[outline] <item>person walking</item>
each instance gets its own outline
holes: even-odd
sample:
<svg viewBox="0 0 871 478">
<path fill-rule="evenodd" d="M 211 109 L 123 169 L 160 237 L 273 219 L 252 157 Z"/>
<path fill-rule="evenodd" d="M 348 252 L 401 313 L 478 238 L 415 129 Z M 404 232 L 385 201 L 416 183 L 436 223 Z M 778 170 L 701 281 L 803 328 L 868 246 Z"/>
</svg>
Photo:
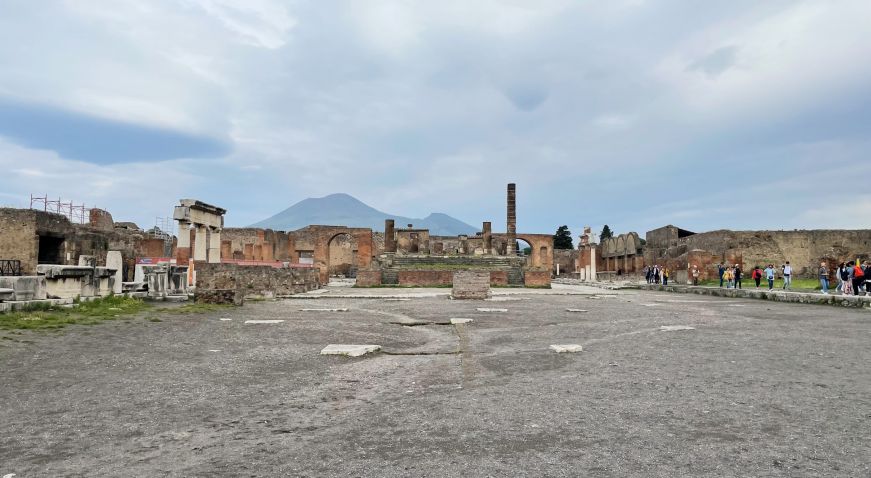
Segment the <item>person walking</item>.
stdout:
<svg viewBox="0 0 871 478">
<path fill-rule="evenodd" d="M 692 283 L 694 286 L 698 286 L 699 282 L 699 272 L 698 268 L 695 264 L 692 269 L 692 274 L 691 272 L 692 278 Z"/>
<path fill-rule="evenodd" d="M 864 263 L 864 268 L 863 268 L 865 280 L 864 288 L 866 296 L 871 296 L 871 262 L 866 260 Z"/>
<path fill-rule="evenodd" d="M 664 266 L 662 274 L 663 285 L 667 285 L 668 284 L 669 272 L 668 268 Z"/>
<path fill-rule="evenodd" d="M 838 283 L 836 287 L 836 292 L 841 292 L 842 294 L 843 288 L 843 284 L 842 273 L 844 265 L 844 263 L 843 262 L 838 264 L 837 270 L 835 272 L 836 279 Z"/>
<path fill-rule="evenodd" d="M 828 271 L 825 262 L 821 262 L 820 267 L 818 272 L 819 282 L 820 280 L 821 290 L 822 294 L 828 294 Z"/>
<path fill-rule="evenodd" d="M 740 265 L 736 265 L 734 269 L 734 273 L 733 274 L 734 276 L 735 288 L 740 289 L 742 289 L 742 271 L 740 267 Z"/>
<path fill-rule="evenodd" d="M 731 289 L 733 286 L 733 278 L 734 280 L 732 268 L 727 267 L 724 271 L 723 276 L 721 276 L 721 281 L 723 281 L 724 280 L 726 284 L 728 289 Z"/>
<path fill-rule="evenodd" d="M 853 270 L 849 263 L 845 263 L 842 269 L 841 274 L 842 284 L 843 282 L 842 291 L 842 295 L 853 295 L 852 278 Z"/>
<path fill-rule="evenodd" d="M 864 270 L 862 268 L 858 259 L 857 259 L 854 267 L 853 268 L 853 283 L 854 295 L 861 295 L 865 280 Z"/>
<path fill-rule="evenodd" d="M 784 279 L 783 290 L 787 290 L 791 289 L 792 268 L 788 260 L 783 267 L 783 275 Z"/>
<path fill-rule="evenodd" d="M 723 264 L 724 263 L 720 263 L 719 262 L 718 267 L 719 287 L 722 288 L 724 284 L 724 277 L 726 269 Z"/>
<path fill-rule="evenodd" d="M 762 272 L 761 268 L 757 265 L 756 265 L 753 270 L 751 275 L 755 282 L 755 285 L 756 289 L 759 289 L 763 273 Z"/>
<path fill-rule="evenodd" d="M 769 291 L 773 291 L 775 277 L 776 273 L 773 264 L 769 264 L 764 271 L 764 273 L 768 281 Z"/>
</svg>

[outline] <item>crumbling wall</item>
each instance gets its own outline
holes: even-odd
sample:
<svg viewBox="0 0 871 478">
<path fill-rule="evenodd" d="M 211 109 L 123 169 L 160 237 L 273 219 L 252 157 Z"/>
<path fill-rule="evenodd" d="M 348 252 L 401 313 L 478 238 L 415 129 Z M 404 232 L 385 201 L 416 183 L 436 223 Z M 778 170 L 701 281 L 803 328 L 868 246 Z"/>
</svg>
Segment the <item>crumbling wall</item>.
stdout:
<svg viewBox="0 0 871 478">
<path fill-rule="evenodd" d="M 318 288 L 318 270 L 309 268 L 276 268 L 269 266 L 247 266 L 224 263 L 199 263 L 196 268 L 197 290 L 216 290 L 239 289 L 246 298 L 256 298 L 261 297 L 270 298 L 286 296 L 305 292 Z"/>
</svg>

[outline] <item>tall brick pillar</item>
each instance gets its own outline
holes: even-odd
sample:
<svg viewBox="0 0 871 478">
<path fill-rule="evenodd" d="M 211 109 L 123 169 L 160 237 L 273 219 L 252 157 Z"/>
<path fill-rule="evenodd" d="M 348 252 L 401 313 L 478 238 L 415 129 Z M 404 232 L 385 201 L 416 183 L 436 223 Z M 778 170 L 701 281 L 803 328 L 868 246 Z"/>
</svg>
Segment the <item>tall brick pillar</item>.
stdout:
<svg viewBox="0 0 871 478">
<path fill-rule="evenodd" d="M 483 222 L 482 236 L 483 242 L 483 250 L 484 254 L 492 254 L 492 237 L 491 222 Z"/>
<path fill-rule="evenodd" d="M 512 256 L 516 254 L 516 187 L 515 183 L 509 183 L 507 186 L 507 238 L 508 242 L 506 250 L 506 255 Z"/>
<path fill-rule="evenodd" d="M 385 219 L 385 227 L 384 248 L 385 252 L 396 252 L 395 228 L 395 224 L 393 219 Z"/>
</svg>

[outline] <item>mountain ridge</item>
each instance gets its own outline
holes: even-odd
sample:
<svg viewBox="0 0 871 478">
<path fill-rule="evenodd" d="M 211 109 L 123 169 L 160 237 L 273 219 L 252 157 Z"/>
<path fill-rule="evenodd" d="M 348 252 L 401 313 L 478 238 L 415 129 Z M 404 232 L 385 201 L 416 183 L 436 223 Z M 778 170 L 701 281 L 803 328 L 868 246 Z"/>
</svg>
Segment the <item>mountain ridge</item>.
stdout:
<svg viewBox="0 0 871 478">
<path fill-rule="evenodd" d="M 370 206 L 346 193 L 334 193 L 318 198 L 306 198 L 270 217 L 252 224 L 248 227 L 266 228 L 277 230 L 291 231 L 303 228 L 309 225 L 330 225 L 371 228 L 375 231 L 383 231 L 385 219 L 395 219 L 397 229 L 412 223 L 415 228 L 429 229 L 431 235 L 454 236 L 464 234 L 471 235 L 476 233 L 479 229 L 445 213 L 437 212 L 431 213 L 424 218 L 413 218 L 386 213 Z"/>
</svg>

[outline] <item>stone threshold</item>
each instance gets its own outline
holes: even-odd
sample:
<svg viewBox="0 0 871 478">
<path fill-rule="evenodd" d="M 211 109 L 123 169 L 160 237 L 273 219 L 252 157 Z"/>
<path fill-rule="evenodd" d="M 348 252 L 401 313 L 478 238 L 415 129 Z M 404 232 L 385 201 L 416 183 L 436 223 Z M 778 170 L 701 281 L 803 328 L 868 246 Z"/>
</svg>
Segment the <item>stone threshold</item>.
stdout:
<svg viewBox="0 0 871 478">
<path fill-rule="evenodd" d="M 658 291 L 678 293 L 686 293 L 719 297 L 767 300 L 781 302 L 839 306 L 843 307 L 862 308 L 871 307 L 871 297 L 859 296 L 848 296 L 832 293 L 828 294 L 805 292 L 799 292 L 778 290 L 770 291 L 766 289 L 730 289 L 714 287 L 698 286 L 669 285 L 665 286 L 657 284 L 624 285 L 625 289 L 632 289 Z"/>
</svg>

